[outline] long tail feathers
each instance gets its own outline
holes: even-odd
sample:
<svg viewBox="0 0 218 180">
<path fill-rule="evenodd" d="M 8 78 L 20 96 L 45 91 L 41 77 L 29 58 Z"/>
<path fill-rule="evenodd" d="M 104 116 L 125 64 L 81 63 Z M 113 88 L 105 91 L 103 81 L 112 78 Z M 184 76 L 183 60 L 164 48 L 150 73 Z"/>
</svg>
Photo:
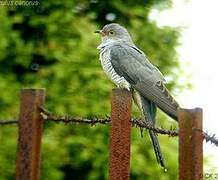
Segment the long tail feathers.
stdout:
<svg viewBox="0 0 218 180">
<path fill-rule="evenodd" d="M 141 103 L 144 116 L 145 120 L 145 121 L 149 121 L 150 123 L 154 125 L 155 123 L 156 109 L 156 105 L 152 102 L 148 100 L 141 96 Z M 165 172 L 167 170 L 165 165 L 163 157 L 161 151 L 157 136 L 153 131 L 149 130 L 149 133 L 152 143 L 156 157 L 157 161 L 164 169 Z"/>
<path fill-rule="evenodd" d="M 149 131 L 149 132 L 152 142 L 156 157 L 157 161 L 161 166 L 162 167 L 163 167 L 165 171 L 166 169 L 166 168 L 163 157 L 161 151 L 158 140 L 156 135 L 153 131 Z"/>
</svg>

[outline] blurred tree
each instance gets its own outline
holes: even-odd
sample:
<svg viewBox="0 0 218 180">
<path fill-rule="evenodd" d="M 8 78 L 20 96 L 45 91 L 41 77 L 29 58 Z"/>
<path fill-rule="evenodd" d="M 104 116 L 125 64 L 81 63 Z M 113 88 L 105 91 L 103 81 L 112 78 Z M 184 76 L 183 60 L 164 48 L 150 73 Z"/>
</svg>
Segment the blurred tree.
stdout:
<svg viewBox="0 0 218 180">
<path fill-rule="evenodd" d="M 178 30 L 167 27 L 159 27 L 153 22 L 149 21 L 148 15 L 153 7 L 160 9 L 170 7 L 170 0 L 107 0 L 103 1 L 95 0 L 60 0 L 52 1 L 41 1 L 38 6 L 0 6 L 0 13 L 0 87 L 1 91 L 0 102 L 0 111 L 1 117 L 9 118 L 17 116 L 19 104 L 19 90 L 23 87 L 43 87 L 47 89 L 46 107 L 61 114 L 67 113 L 77 116 L 104 116 L 110 113 L 110 93 L 113 86 L 104 74 L 99 63 L 97 47 L 101 39 L 92 32 L 109 22 L 117 22 L 128 28 L 138 46 L 145 51 L 149 58 L 165 75 L 170 77 L 169 88 L 172 89 L 177 77 L 173 72 L 171 68 L 179 68 L 175 48 L 177 44 Z M 77 125 L 56 125 L 46 122 L 42 150 L 42 179 L 107 179 L 108 167 L 108 127 L 102 126 L 93 127 Z M 169 171 L 165 174 L 157 164 L 150 141 L 146 135 L 142 139 L 138 130 L 133 130 L 132 139 L 131 174 L 131 179 L 177 179 L 177 145 L 174 139 L 166 137 L 159 137 Z M 8 126 L 0 129 L 0 179 L 4 180 L 13 179 L 15 170 L 15 160 L 17 133 L 16 128 Z M 161 126 L 169 126 L 173 122 L 161 121 Z M 164 116 L 160 114 L 158 119 L 165 120 Z M 133 114 L 138 115 L 136 109 Z"/>
</svg>

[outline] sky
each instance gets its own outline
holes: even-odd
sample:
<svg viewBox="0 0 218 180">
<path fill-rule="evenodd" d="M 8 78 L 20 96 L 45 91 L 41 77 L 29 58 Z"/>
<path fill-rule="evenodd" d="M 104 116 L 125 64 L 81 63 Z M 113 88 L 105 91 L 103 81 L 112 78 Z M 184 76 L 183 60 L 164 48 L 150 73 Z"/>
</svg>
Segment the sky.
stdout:
<svg viewBox="0 0 218 180">
<path fill-rule="evenodd" d="M 217 103 L 218 99 L 218 26 L 218 0 L 173 0 L 173 4 L 172 9 L 160 12 L 154 9 L 149 17 L 156 21 L 159 26 L 165 26 L 182 27 L 182 32 L 180 40 L 181 44 L 177 49 L 181 65 L 185 74 L 191 74 L 191 76 L 188 80 L 192 85 L 194 89 L 185 88 L 181 95 L 178 96 L 178 101 L 182 107 L 191 108 L 199 107 L 203 108 L 203 127 L 204 131 L 216 134 L 218 138 L 218 117 L 216 117 L 218 109 Z M 205 156 L 211 156 L 210 165 L 206 167 L 204 165 L 204 169 L 207 173 L 207 169 L 217 169 L 215 173 L 218 173 L 218 148 L 208 143 L 204 143 L 204 148 Z"/>
</svg>

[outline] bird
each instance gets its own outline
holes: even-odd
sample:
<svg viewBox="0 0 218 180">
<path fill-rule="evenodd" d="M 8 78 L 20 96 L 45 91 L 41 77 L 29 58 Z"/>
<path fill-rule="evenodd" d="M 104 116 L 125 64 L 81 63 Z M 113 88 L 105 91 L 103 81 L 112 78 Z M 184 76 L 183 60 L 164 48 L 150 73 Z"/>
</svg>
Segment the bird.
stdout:
<svg viewBox="0 0 218 180">
<path fill-rule="evenodd" d="M 106 74 L 111 81 L 114 82 L 117 87 L 126 89 L 132 92 L 134 101 L 143 116 L 144 121 L 148 123 L 154 127 L 155 126 L 157 106 L 159 108 L 168 115 L 175 120 L 177 120 L 177 113 L 179 105 L 173 97 L 168 90 L 165 85 L 165 80 L 163 75 L 156 66 L 151 63 L 143 51 L 138 48 L 134 43 L 129 33 L 126 28 L 122 26 L 117 23 L 111 23 L 106 25 L 100 30 L 96 30 L 95 33 L 99 33 L 101 36 L 101 43 L 97 48 L 99 51 L 100 61 L 103 69 Z M 165 162 L 163 157 L 156 133 L 149 129 L 149 134 L 152 142 L 157 161 L 164 170 L 166 170 Z"/>
</svg>

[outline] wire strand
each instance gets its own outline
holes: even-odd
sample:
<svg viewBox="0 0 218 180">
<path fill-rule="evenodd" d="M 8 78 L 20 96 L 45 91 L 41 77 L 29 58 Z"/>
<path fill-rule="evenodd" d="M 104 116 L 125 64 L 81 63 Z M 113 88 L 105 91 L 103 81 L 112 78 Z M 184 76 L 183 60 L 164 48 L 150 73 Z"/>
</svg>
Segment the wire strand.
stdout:
<svg viewBox="0 0 218 180">
<path fill-rule="evenodd" d="M 111 124 L 111 119 L 110 117 L 102 118 L 92 117 L 94 118 L 77 118 L 72 116 L 66 115 L 58 115 L 54 113 L 49 111 L 43 107 L 39 107 L 40 113 L 44 120 L 45 121 L 50 121 L 59 123 L 61 122 L 67 124 L 88 124 L 92 125 L 101 124 L 108 125 L 106 124 Z M 151 130 L 156 133 L 164 135 L 167 135 L 171 137 L 174 137 L 179 135 L 178 130 L 173 129 L 171 128 L 170 130 L 168 129 L 159 128 L 155 127 L 150 123 L 137 118 L 132 118 L 130 121 L 131 125 L 134 127 L 138 127 L 142 130 L 141 131 L 145 129 L 150 130 Z M 209 142 L 212 144 L 213 144 L 218 147 L 218 140 L 215 135 L 215 134 L 210 135 L 209 133 L 202 131 L 201 130 L 204 140 L 205 138 L 206 143 Z M 17 124 L 19 122 L 16 120 L 0 120 L 0 126 L 5 125 Z"/>
</svg>

